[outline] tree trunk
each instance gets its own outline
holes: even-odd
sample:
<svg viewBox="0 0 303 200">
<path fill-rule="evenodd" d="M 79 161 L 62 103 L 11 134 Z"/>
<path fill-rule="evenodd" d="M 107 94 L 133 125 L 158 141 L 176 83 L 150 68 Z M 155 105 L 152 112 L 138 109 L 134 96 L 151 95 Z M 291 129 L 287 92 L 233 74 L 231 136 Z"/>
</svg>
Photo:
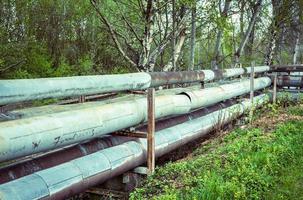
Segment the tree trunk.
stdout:
<svg viewBox="0 0 303 200">
<path fill-rule="evenodd" d="M 268 41 L 267 51 L 265 57 L 264 63 L 267 65 L 271 65 L 273 61 L 273 58 L 275 50 L 277 46 L 277 41 L 278 33 L 277 29 L 273 29 L 271 32 L 270 37 L 271 38 L 269 42 Z"/>
<path fill-rule="evenodd" d="M 191 27 L 191 32 L 190 49 L 190 61 L 189 70 L 194 70 L 195 60 L 195 48 L 196 32 L 196 5 L 194 5 L 192 9 Z"/>
<path fill-rule="evenodd" d="M 218 32 L 217 34 L 216 41 L 215 45 L 214 54 L 213 62 L 212 62 L 214 66 L 211 67 L 216 68 L 217 66 L 220 54 L 221 44 L 222 37 L 224 29 L 221 27 Z M 221 12 L 221 16 L 223 19 L 223 23 L 225 23 L 227 16 L 231 1 L 232 0 L 226 0 L 225 3 L 223 11 Z M 220 4 L 219 6 L 221 6 Z"/>
<path fill-rule="evenodd" d="M 171 71 L 173 68 L 173 66 L 176 66 L 176 63 L 179 58 L 180 56 L 181 50 L 184 44 L 186 38 L 185 29 L 185 27 L 180 34 L 179 37 L 179 38 L 176 44 L 174 57 L 172 57 L 172 58 L 166 66 L 164 66 L 163 71 Z M 175 63 L 173 63 L 174 61 Z"/>
<path fill-rule="evenodd" d="M 297 59 L 299 54 L 300 46 L 299 40 L 300 36 L 300 34 L 298 31 L 297 35 L 294 48 L 293 60 L 293 64 L 297 64 Z"/>
<path fill-rule="evenodd" d="M 245 48 L 245 55 L 247 56 L 251 56 L 253 52 L 253 48 L 255 36 L 255 29 L 254 27 L 249 37 L 248 42 Z"/>
<path fill-rule="evenodd" d="M 153 0 L 149 0 L 147 1 L 146 10 L 144 11 L 145 19 L 145 24 L 144 37 L 142 43 L 143 48 L 141 52 L 139 57 L 139 61 L 138 65 L 140 70 L 146 71 L 150 71 L 151 70 L 149 66 L 147 66 L 149 62 L 150 51 L 151 49 L 151 45 L 153 41 L 154 20 L 153 2 L 155 2 Z"/>
<path fill-rule="evenodd" d="M 245 33 L 243 38 L 242 39 L 238 49 L 237 50 L 234 55 L 235 63 L 235 64 L 239 64 L 239 60 L 245 46 L 246 46 L 248 39 L 251 34 L 252 31 L 255 26 L 256 20 L 258 16 L 262 3 L 262 0 L 258 0 L 254 7 L 251 19 L 250 20 L 249 25 Z"/>
<path fill-rule="evenodd" d="M 273 12 L 273 17 L 270 28 L 269 40 L 267 45 L 266 52 L 264 60 L 264 64 L 266 65 L 270 65 L 273 63 L 273 59 L 277 46 L 280 31 L 279 29 L 281 28 L 282 24 L 279 20 L 280 20 L 280 9 L 282 8 L 283 2 L 281 1 L 272 0 Z"/>
<path fill-rule="evenodd" d="M 172 41 L 172 65 L 173 71 L 176 71 L 175 52 L 176 40 L 176 29 L 175 31 L 176 23 L 176 15 L 175 4 L 175 0 L 172 0 L 172 34 L 173 32 Z"/>
</svg>

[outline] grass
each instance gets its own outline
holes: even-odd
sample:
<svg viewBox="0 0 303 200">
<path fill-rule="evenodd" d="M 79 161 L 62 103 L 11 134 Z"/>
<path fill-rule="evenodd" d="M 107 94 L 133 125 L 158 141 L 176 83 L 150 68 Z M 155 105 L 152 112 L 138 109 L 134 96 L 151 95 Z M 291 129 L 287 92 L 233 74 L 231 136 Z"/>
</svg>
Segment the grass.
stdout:
<svg viewBox="0 0 303 200">
<path fill-rule="evenodd" d="M 303 158 L 303 108 L 300 104 L 299 106 L 291 106 L 284 109 L 280 109 L 275 106 L 267 107 L 275 111 L 267 112 L 266 116 L 260 116 L 253 125 L 238 128 L 227 135 L 223 137 L 216 138 L 210 143 L 195 150 L 193 157 L 176 162 L 167 164 L 163 167 L 157 168 L 156 173 L 148 178 L 145 182 L 130 195 L 130 199 L 303 199 L 303 168 L 302 164 Z"/>
</svg>

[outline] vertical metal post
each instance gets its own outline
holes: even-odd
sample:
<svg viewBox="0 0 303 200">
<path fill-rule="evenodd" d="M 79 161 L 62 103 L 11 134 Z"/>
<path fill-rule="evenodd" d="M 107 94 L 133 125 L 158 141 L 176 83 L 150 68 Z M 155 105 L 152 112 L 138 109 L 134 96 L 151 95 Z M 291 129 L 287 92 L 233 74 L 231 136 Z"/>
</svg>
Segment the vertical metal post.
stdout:
<svg viewBox="0 0 303 200">
<path fill-rule="evenodd" d="M 274 77 L 273 90 L 273 103 L 275 104 L 276 103 L 277 91 L 277 73 L 274 73 Z"/>
<path fill-rule="evenodd" d="M 154 137 L 155 127 L 155 89 L 153 88 L 149 88 L 148 91 L 147 101 L 148 105 L 148 124 L 147 143 L 147 157 L 148 173 L 151 174 L 154 172 L 155 168 L 155 141 Z"/>
<path fill-rule="evenodd" d="M 254 70 L 255 64 L 254 60 L 251 64 L 250 82 L 250 102 L 252 106 L 251 107 L 249 115 L 250 123 L 252 122 L 253 114 L 254 105 L 253 107 L 254 102 L 253 100 L 254 98 Z"/>
<path fill-rule="evenodd" d="M 85 101 L 85 96 L 83 95 L 82 94 L 79 98 L 79 103 L 84 103 Z"/>
<path fill-rule="evenodd" d="M 254 91 L 254 65 L 255 65 L 253 61 L 251 64 L 250 82 L 250 99 L 251 103 L 253 103 Z"/>
</svg>

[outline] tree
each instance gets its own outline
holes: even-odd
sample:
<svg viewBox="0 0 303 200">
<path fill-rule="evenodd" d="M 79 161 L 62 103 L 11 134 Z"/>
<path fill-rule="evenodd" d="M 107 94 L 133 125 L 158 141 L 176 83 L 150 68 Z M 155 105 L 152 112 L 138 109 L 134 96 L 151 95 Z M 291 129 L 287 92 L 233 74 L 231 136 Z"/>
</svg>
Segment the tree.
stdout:
<svg viewBox="0 0 303 200">
<path fill-rule="evenodd" d="M 104 15 L 99 1 L 95 0 L 91 0 L 92 5 L 96 11 L 101 21 L 107 28 L 111 37 L 114 42 L 115 46 L 126 61 L 127 61 L 135 68 L 139 71 L 153 71 L 157 58 L 164 50 L 168 45 L 175 33 L 179 39 L 176 46 L 175 60 L 177 60 L 180 49 L 184 42 L 184 33 L 185 19 L 187 14 L 182 5 L 177 15 L 178 21 L 174 31 L 168 26 L 171 24 L 168 17 L 163 19 L 162 12 L 168 2 L 164 1 L 159 1 L 155 4 L 154 0 L 140 1 L 128 1 L 130 5 L 134 6 L 133 13 L 138 13 L 142 16 L 136 16 L 143 19 L 142 29 L 138 28 L 141 33 L 137 33 L 132 22 L 121 13 L 120 13 L 126 27 L 122 29 L 129 29 L 136 41 L 132 44 L 128 42 L 131 41 L 128 35 L 117 31 L 116 25 L 117 27 L 121 24 L 114 24 Z M 133 50 L 133 55 L 130 55 L 125 51 L 124 46 L 126 46 Z M 167 64 L 164 68 L 166 70 L 171 70 L 171 64 Z M 121 43 L 121 39 L 123 39 L 124 44 Z M 156 24 L 154 20 L 159 20 Z M 164 35 L 160 36 L 164 31 Z M 131 9 L 129 6 L 127 9 Z M 158 26 L 154 25 L 158 24 Z"/>
</svg>

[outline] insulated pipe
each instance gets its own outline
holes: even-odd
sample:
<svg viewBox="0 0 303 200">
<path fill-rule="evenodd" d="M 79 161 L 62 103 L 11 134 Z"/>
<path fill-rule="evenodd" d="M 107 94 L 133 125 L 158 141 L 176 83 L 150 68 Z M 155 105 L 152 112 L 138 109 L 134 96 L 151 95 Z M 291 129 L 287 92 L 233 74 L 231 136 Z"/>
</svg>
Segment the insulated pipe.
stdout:
<svg viewBox="0 0 303 200">
<path fill-rule="evenodd" d="M 223 77 L 230 77 L 242 75 L 245 73 L 245 69 L 243 68 L 233 68 L 231 69 L 227 69 L 223 70 Z"/>
<path fill-rule="evenodd" d="M 27 158 L 18 162 L 15 162 L 7 166 L 0 168 L 0 184 L 28 175 L 41 170 L 56 166 L 56 165 L 87 155 L 106 148 L 118 145 L 131 140 L 132 138 L 123 137 L 106 135 L 104 137 L 81 144 L 73 145 L 66 147 L 54 150 L 54 151 L 31 158 Z"/>
<path fill-rule="evenodd" d="M 145 162 L 146 160 L 146 140 L 139 138 L 136 142 L 132 141 L 116 146 L 105 149 L 97 152 L 56 166 L 45 170 L 40 171 L 13 181 L 0 185 L 0 197 L 4 200 L 16 199 L 20 200 L 35 199 L 62 199 L 83 191 L 88 188 L 129 170 Z M 212 130 L 219 124 L 226 124 L 242 114 L 252 106 L 249 100 L 245 100 L 240 103 L 224 109 L 220 110 L 199 118 L 156 132 L 155 137 L 155 151 L 156 157 L 163 155 L 191 141 L 208 133 Z M 254 99 L 258 106 L 268 101 L 269 95 L 260 95 Z"/>
<path fill-rule="evenodd" d="M 128 73 L 130 74 L 107 75 L 85 76 L 64 77 L 56 78 L 23 79 L 9 80 L 0 80 L 0 105 L 25 101 L 49 98 L 58 98 L 74 96 L 86 95 L 127 90 L 140 90 L 145 89 L 149 87 L 151 83 L 151 78 L 149 74 L 145 73 Z"/>
<path fill-rule="evenodd" d="M 19 162 L 15 162 L 10 165 L 0 168 L 0 184 L 17 179 L 35 172 L 55 166 L 79 157 L 84 156 L 109 147 L 121 144 L 127 141 L 134 140 L 135 138 L 122 137 L 106 135 L 106 136 L 85 143 L 57 149 L 51 152 L 22 160 Z M 230 100 L 223 103 L 223 102 L 210 107 L 200 109 L 193 112 L 187 114 L 174 117 L 173 118 L 163 119 L 156 122 L 156 131 L 157 131 L 188 121 L 192 120 L 220 109 L 225 108 L 232 105 L 237 102 Z M 143 132 L 147 131 L 146 124 L 135 129 Z"/>
<path fill-rule="evenodd" d="M 190 97 L 191 101 L 191 109 L 195 109 L 204 106 L 208 106 L 220 101 L 226 100 L 231 98 L 237 96 L 250 92 L 250 82 L 251 81 L 247 80 L 241 82 L 223 85 L 219 86 L 220 87 L 207 88 L 202 90 L 198 90 L 194 91 L 184 92 L 184 94 L 186 94 Z M 271 82 L 271 81 L 268 77 L 265 77 L 261 78 L 255 79 L 254 88 L 254 90 L 259 90 L 266 87 L 270 86 Z M 204 98 L 207 97 L 209 98 Z"/>
<path fill-rule="evenodd" d="M 227 78 L 233 76 L 237 76 L 245 73 L 244 68 L 232 68 L 234 69 L 216 70 L 184 71 L 182 72 L 158 72 L 144 73 L 146 72 L 114 75 L 77 76 L 71 77 L 50 78 L 28 79 L 0 80 L 0 105 L 19 102 L 49 98 L 60 98 L 73 96 L 88 95 L 99 93 L 113 92 L 129 90 L 141 90 L 166 84 L 197 82 L 208 81 L 216 79 Z M 261 66 L 263 72 L 267 71 Z"/>
<path fill-rule="evenodd" d="M 78 110 L 57 113 L 5 122 L 0 123 L 0 161 L 3 161 L 37 153 L 58 148 L 90 139 L 96 138 L 109 133 L 126 128 L 137 125 L 147 120 L 147 105 L 146 98 L 142 98 L 131 101 L 116 102 L 116 103 L 97 106 L 90 108 Z M 212 94 L 215 96 L 191 95 L 194 94 L 203 94 L 199 92 L 187 93 L 176 95 L 169 95 L 157 96 L 155 99 L 155 118 L 159 119 L 163 117 L 188 113 L 191 109 L 195 109 L 199 107 L 207 106 L 229 98 L 245 94 L 249 89 L 248 81 L 244 81 L 238 83 L 228 84 L 224 86 L 209 88 L 210 92 L 205 94 Z M 261 85 L 260 88 L 264 88 L 270 85 L 270 79 L 266 77 L 255 79 L 256 85 Z M 225 97 L 220 96 L 220 93 L 229 94 Z M 210 91 L 216 91 L 214 94 Z"/>
<path fill-rule="evenodd" d="M 0 121 L 16 120 L 16 119 L 33 117 L 38 116 L 49 114 L 73 110 L 77 110 L 97 106 L 95 105 L 100 105 L 118 102 L 120 101 L 131 100 L 142 98 L 142 94 L 127 94 L 127 95 L 110 99 L 99 101 L 80 103 L 76 104 L 52 105 L 48 105 L 37 107 L 32 107 L 15 110 L 4 112 L 6 113 L 1 113 L 0 117 Z M 174 94 L 178 94 L 189 91 L 202 89 L 200 85 L 192 85 L 194 86 L 180 88 L 176 88 L 161 90 L 157 90 L 156 93 L 157 96 L 162 95 Z M 215 87 L 223 84 L 227 84 L 234 83 L 245 80 L 245 78 L 241 79 L 231 80 L 225 81 L 227 80 L 222 80 L 217 82 L 207 83 L 204 86 L 204 88 Z"/>
<path fill-rule="evenodd" d="M 254 73 L 261 73 L 266 72 L 270 70 L 270 66 L 256 66 L 258 67 L 254 67 Z M 247 74 L 250 74 L 251 72 L 251 67 L 246 67 L 244 68 Z"/>
<path fill-rule="evenodd" d="M 95 138 L 106 134 L 142 123 L 147 120 L 146 98 L 142 98 L 131 101 L 126 101 L 92 107 L 92 108 L 57 113 L 29 118 L 10 121 L 0 123 L 0 161 L 16 158 L 44 151 L 59 148 L 71 144 Z M 171 115 L 176 115 L 188 113 L 190 109 L 190 99 L 185 95 L 165 95 L 156 97 L 156 110 L 155 117 L 159 118 Z"/>
<path fill-rule="evenodd" d="M 303 85 L 303 77 L 301 76 L 289 76 L 285 75 L 287 76 L 278 76 L 277 79 L 277 86 L 280 87 L 301 87 L 302 89 Z M 272 81 L 273 79 L 275 77 L 272 77 Z"/>
</svg>

